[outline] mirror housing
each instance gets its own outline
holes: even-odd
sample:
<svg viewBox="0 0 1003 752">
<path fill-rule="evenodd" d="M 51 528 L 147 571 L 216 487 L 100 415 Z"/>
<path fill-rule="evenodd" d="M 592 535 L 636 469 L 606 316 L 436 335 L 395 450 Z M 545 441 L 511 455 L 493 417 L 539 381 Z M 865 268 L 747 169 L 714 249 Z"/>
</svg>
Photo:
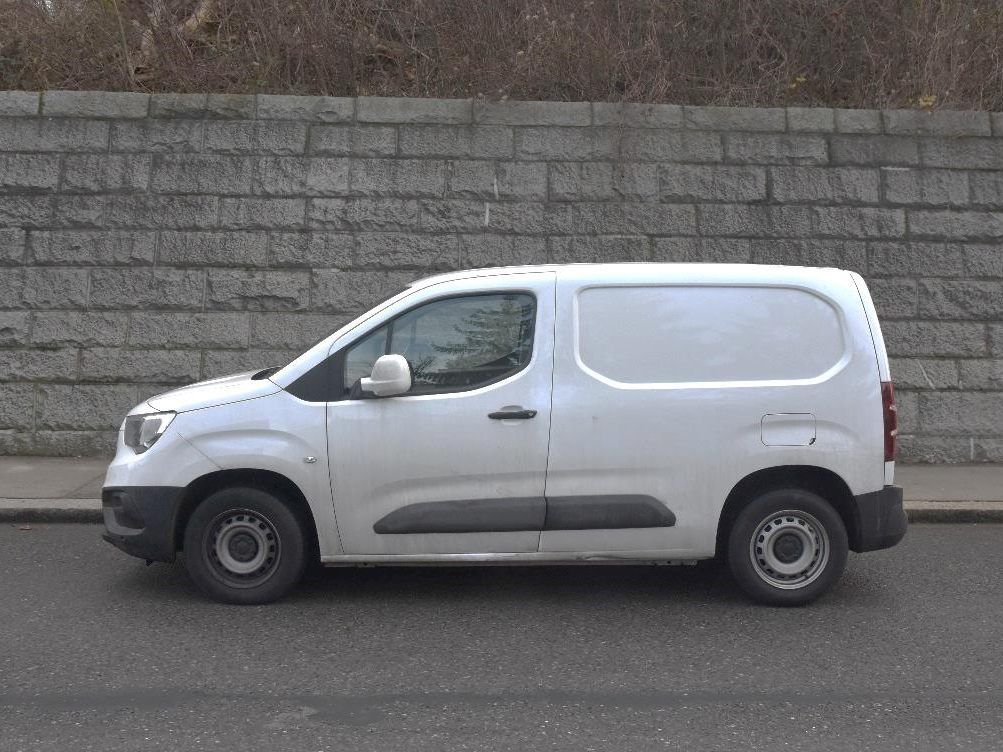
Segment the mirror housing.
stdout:
<svg viewBox="0 0 1003 752">
<path fill-rule="evenodd" d="M 402 355 L 393 354 L 380 356 L 374 364 L 370 378 L 363 377 L 360 381 L 361 391 L 373 394 L 378 397 L 387 397 L 400 395 L 409 391 L 412 384 L 411 368 L 407 360 Z"/>
</svg>

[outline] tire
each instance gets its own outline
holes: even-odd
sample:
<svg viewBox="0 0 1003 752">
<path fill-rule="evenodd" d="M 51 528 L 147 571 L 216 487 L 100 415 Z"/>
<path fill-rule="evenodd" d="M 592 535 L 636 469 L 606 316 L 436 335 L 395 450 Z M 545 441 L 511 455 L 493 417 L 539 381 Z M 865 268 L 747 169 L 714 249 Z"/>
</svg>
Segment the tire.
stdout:
<svg viewBox="0 0 1003 752">
<path fill-rule="evenodd" d="M 768 492 L 756 498 L 739 513 L 729 533 L 727 555 L 730 570 L 739 587 L 754 600 L 766 604 L 780 606 L 794 606 L 808 604 L 830 589 L 842 574 L 848 555 L 848 539 L 845 525 L 836 510 L 821 496 L 802 489 L 781 489 Z"/>
<path fill-rule="evenodd" d="M 184 533 L 184 561 L 190 577 L 205 595 L 220 602 L 245 605 L 264 604 L 277 600 L 288 593 L 302 578 L 306 561 L 307 541 L 303 524 L 283 500 L 269 492 L 252 487 L 232 487 L 215 492 L 200 503 L 191 515 Z"/>
</svg>

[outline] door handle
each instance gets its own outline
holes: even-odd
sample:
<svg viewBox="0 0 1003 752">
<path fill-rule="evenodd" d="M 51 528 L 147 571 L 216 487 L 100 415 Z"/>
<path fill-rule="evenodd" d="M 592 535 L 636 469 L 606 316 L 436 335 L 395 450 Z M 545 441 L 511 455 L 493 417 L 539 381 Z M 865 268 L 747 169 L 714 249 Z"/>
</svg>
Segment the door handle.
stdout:
<svg viewBox="0 0 1003 752">
<path fill-rule="evenodd" d="M 521 420 L 530 419 L 536 416 L 537 412 L 536 410 L 515 407 L 511 408 L 504 408 L 498 411 L 487 414 L 489 418 L 495 420 Z"/>
</svg>

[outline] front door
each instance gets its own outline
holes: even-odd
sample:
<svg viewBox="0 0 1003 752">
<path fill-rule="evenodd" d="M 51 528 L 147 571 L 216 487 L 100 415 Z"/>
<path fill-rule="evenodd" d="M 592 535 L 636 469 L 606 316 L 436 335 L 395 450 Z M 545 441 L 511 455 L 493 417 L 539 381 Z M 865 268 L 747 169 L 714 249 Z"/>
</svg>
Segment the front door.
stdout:
<svg viewBox="0 0 1003 752">
<path fill-rule="evenodd" d="M 503 553 L 537 551 L 546 509 L 544 497 L 551 408 L 555 274 L 543 272 L 489 276 L 426 288 L 401 301 L 338 351 L 345 396 L 328 404 L 328 442 L 335 513 L 345 554 L 399 555 Z M 412 367 L 413 385 L 409 394 L 386 398 L 367 398 L 349 390 L 360 377 L 368 376 L 377 357 L 384 354 L 402 354 Z"/>
</svg>

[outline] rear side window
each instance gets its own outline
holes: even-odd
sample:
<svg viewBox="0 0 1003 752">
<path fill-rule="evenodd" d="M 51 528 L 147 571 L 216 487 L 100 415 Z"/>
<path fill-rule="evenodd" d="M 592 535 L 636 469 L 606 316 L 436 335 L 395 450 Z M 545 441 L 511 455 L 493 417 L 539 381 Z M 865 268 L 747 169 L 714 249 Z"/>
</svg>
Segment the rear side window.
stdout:
<svg viewBox="0 0 1003 752">
<path fill-rule="evenodd" d="M 535 317 L 535 300 L 531 295 L 522 293 L 462 296 L 434 301 L 406 312 L 350 347 L 345 354 L 344 384 L 347 391 L 359 378 L 369 375 L 376 359 L 383 354 L 401 354 L 408 360 L 414 374 L 412 394 L 457 391 L 475 388 L 506 377 L 522 369 L 531 360 Z"/>
<path fill-rule="evenodd" d="M 784 381 L 813 379 L 839 363 L 846 347 L 840 317 L 835 308 L 821 297 L 799 289 L 743 286 L 652 286 L 648 287 L 599 287 L 582 290 L 577 300 L 578 354 L 584 366 L 612 381 L 630 384 L 713 382 Z"/>
</svg>

